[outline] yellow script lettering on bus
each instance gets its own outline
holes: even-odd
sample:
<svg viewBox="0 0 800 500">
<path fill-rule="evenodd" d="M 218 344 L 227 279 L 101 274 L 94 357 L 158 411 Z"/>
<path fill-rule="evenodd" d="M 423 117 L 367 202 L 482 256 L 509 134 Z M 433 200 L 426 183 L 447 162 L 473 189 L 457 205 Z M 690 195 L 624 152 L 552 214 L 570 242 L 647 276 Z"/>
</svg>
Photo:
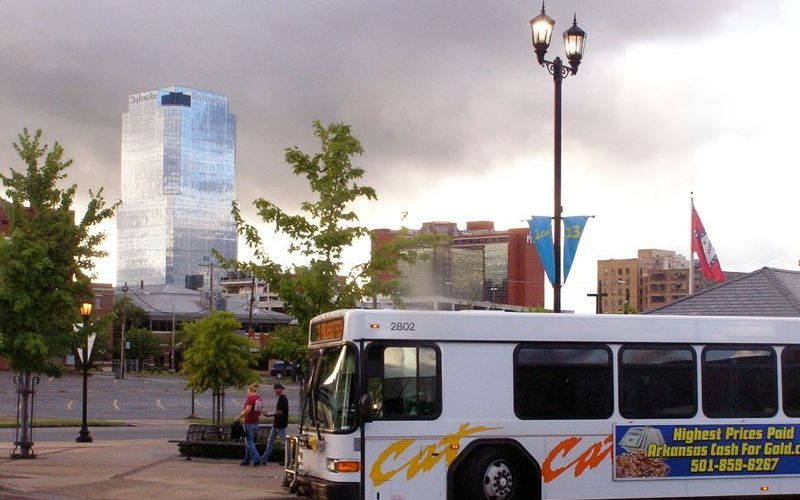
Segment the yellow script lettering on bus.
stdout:
<svg viewBox="0 0 800 500">
<path fill-rule="evenodd" d="M 375 485 L 378 486 L 389 480 L 402 471 L 406 469 L 406 480 L 413 479 L 420 471 L 425 472 L 431 470 L 444 456 L 446 466 L 450 465 L 457 456 L 461 439 L 474 434 L 499 429 L 482 426 L 469 427 L 469 423 L 464 423 L 455 433 L 445 436 L 437 444 L 431 444 L 412 456 L 400 466 L 390 470 L 384 470 L 384 464 L 389 465 L 397 463 L 400 457 L 411 445 L 415 443 L 417 439 L 402 439 L 394 442 L 385 449 L 378 457 L 371 468 L 370 477 Z"/>
</svg>

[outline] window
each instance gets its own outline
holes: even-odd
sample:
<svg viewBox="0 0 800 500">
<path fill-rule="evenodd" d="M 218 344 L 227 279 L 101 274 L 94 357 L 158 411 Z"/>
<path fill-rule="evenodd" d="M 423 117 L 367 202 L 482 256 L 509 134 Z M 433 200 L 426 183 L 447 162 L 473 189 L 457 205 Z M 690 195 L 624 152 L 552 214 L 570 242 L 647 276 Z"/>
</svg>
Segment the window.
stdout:
<svg viewBox="0 0 800 500">
<path fill-rule="evenodd" d="M 620 353 L 620 414 L 626 418 L 668 418 L 691 417 L 695 415 L 697 410 L 696 389 L 696 367 L 694 351 L 689 347 L 624 346 Z"/>
<path fill-rule="evenodd" d="M 437 419 L 441 411 L 440 384 L 441 373 L 439 350 L 432 346 L 418 346 L 373 344 L 367 350 L 367 388 L 373 403 L 375 420 Z"/>
<path fill-rule="evenodd" d="M 781 357 L 783 399 L 784 411 L 787 416 L 794 417 L 800 416 L 800 346 L 786 346 L 783 351 Z"/>
<path fill-rule="evenodd" d="M 775 415 L 777 411 L 777 372 L 775 354 L 773 349 L 758 347 L 707 347 L 703 352 L 702 370 L 703 410 L 708 417 L 767 417 Z"/>
<path fill-rule="evenodd" d="M 520 346 L 515 353 L 514 390 L 514 406 L 516 415 L 523 419 L 604 419 L 611 416 L 613 407 L 612 370 L 610 350 L 605 346 Z"/>
<path fill-rule="evenodd" d="M 320 430 L 345 433 L 353 431 L 357 423 L 358 399 L 358 381 L 356 348 L 350 344 L 310 352 L 310 365 L 312 369 L 312 379 L 306 392 L 306 403 L 303 407 L 303 421 L 308 423 L 310 429 L 318 426 Z"/>
</svg>

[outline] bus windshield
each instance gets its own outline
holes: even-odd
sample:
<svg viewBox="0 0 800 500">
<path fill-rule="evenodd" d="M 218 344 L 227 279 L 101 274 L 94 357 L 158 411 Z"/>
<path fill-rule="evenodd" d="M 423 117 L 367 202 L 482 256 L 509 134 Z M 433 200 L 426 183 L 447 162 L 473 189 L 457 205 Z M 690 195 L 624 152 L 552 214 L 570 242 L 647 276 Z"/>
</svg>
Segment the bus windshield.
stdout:
<svg viewBox="0 0 800 500">
<path fill-rule="evenodd" d="M 306 396 L 303 420 L 309 423 L 309 427 L 326 431 L 339 432 L 352 430 L 356 426 L 358 401 L 357 388 L 356 352 L 353 346 L 343 345 L 312 352 L 311 363 L 313 370 L 313 375 Z"/>
</svg>

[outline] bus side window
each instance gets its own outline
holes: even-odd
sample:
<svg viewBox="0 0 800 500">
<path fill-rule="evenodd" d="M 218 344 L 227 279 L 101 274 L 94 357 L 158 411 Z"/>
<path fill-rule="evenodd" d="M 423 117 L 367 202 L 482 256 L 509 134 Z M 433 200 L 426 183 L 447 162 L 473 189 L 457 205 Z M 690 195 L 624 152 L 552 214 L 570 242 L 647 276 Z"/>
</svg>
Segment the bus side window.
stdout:
<svg viewBox="0 0 800 500">
<path fill-rule="evenodd" d="M 626 418 L 683 418 L 695 416 L 697 410 L 696 385 L 696 365 L 694 351 L 688 346 L 667 346 L 661 345 L 639 345 L 623 346 L 620 352 L 620 414 Z"/>
<path fill-rule="evenodd" d="M 800 416 L 800 346 L 786 346 L 783 350 L 781 357 L 781 365 L 784 411 L 787 416 L 794 417 Z"/>
<path fill-rule="evenodd" d="M 375 420 L 388 419 L 434 419 L 438 417 L 440 402 L 439 394 L 440 380 L 439 359 L 437 350 L 432 347 L 422 346 L 400 346 L 373 344 L 368 347 L 366 359 L 367 390 L 372 399 Z"/>
<path fill-rule="evenodd" d="M 521 345 L 514 353 L 514 411 L 520 419 L 605 419 L 610 417 L 613 411 L 613 381 L 610 349 L 604 345 Z"/>
<path fill-rule="evenodd" d="M 759 346 L 714 346 L 704 348 L 702 359 L 702 375 L 703 409 L 706 416 L 722 418 L 751 417 L 771 417 L 777 413 L 777 369 L 774 349 Z"/>
</svg>

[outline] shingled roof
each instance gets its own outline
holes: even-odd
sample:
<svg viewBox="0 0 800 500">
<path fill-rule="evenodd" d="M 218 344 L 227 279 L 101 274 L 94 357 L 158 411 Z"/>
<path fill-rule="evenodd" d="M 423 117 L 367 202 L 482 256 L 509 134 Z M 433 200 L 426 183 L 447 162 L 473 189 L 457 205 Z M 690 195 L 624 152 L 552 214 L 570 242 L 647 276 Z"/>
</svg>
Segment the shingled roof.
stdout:
<svg viewBox="0 0 800 500">
<path fill-rule="evenodd" d="M 741 276 L 704 290 L 648 312 L 647 314 L 668 315 L 738 316 L 793 317 L 800 317 L 800 272 L 765 267 L 751 273 Z"/>
</svg>

